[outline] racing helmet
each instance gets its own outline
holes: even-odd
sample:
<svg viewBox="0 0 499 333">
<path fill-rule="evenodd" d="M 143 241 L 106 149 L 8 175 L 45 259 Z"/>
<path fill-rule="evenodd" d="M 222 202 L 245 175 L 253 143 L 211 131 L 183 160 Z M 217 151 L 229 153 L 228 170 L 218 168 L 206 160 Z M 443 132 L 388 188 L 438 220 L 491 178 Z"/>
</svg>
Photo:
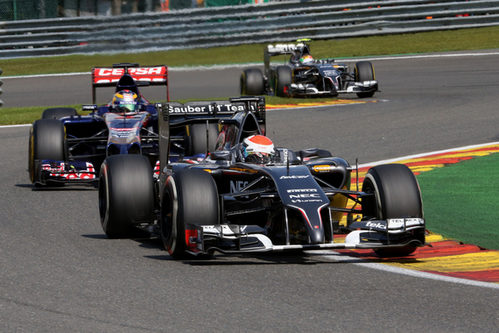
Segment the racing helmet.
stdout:
<svg viewBox="0 0 499 333">
<path fill-rule="evenodd" d="M 301 63 L 299 64 L 307 65 L 312 64 L 314 61 L 313 57 L 309 54 L 306 54 L 301 57 L 299 61 Z"/>
<path fill-rule="evenodd" d="M 248 137 L 243 140 L 243 154 L 246 162 L 251 163 L 261 164 L 265 164 L 270 162 L 275 153 L 274 146 L 273 142 L 268 137 L 261 135 L 253 135 Z"/>
<path fill-rule="evenodd" d="M 111 104 L 113 108 L 119 111 L 130 112 L 135 112 L 137 108 L 139 100 L 138 95 L 134 92 L 130 90 L 122 90 L 114 94 Z"/>
</svg>

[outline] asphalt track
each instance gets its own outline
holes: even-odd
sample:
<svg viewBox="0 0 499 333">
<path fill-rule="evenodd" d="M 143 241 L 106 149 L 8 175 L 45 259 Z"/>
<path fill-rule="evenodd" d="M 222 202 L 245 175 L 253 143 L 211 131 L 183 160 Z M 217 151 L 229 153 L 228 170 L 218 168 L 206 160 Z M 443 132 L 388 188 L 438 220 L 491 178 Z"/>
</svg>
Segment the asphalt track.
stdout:
<svg viewBox="0 0 499 333">
<path fill-rule="evenodd" d="M 28 127 L 0 129 L 0 188 L 2 195 L 0 218 L 0 331 L 39 332 L 97 332 L 217 331 L 228 332 L 292 331 L 453 332 L 493 332 L 499 326 L 499 289 L 435 280 L 372 269 L 359 259 L 346 259 L 323 254 L 302 256 L 274 255 L 218 257 L 210 261 L 172 261 L 154 240 L 107 240 L 103 234 L 98 221 L 96 191 L 77 187 L 33 192 L 26 172 Z M 498 88 L 499 84 L 499 55 L 373 61 L 383 91 L 376 95 L 375 103 L 318 108 L 268 111 L 269 134 L 278 145 L 299 148 L 316 146 L 329 149 L 353 162 L 357 157 L 360 163 L 437 150 L 499 140 Z M 84 103 L 90 99 L 89 77 L 80 76 L 63 78 L 5 79 L 3 100 L 10 106 L 32 103 L 38 105 Z M 212 71 L 171 72 L 171 92 L 173 98 L 236 95 L 239 68 Z M 67 94 L 75 98 L 72 102 L 63 98 Z M 77 94 L 88 91 L 87 97 Z"/>
</svg>

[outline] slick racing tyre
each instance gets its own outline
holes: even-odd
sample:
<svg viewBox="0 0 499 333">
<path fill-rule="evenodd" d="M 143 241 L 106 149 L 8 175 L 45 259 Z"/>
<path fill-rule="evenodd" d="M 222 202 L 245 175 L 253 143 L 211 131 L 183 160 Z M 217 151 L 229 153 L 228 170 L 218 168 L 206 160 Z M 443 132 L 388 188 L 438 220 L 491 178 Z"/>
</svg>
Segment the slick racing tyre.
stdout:
<svg viewBox="0 0 499 333">
<path fill-rule="evenodd" d="M 141 234 L 135 226 L 140 223 L 150 223 L 153 219 L 153 172 L 148 159 L 141 155 L 113 155 L 105 159 L 101 167 L 99 182 L 99 210 L 101 222 L 103 230 L 109 238 L 124 238 L 137 236 Z"/>
<path fill-rule="evenodd" d="M 389 164 L 372 167 L 367 173 L 362 187 L 362 191 L 368 193 L 374 193 L 374 196 L 362 198 L 362 213 L 364 218 L 369 218 L 382 219 L 411 217 L 416 218 L 423 218 L 423 211 L 421 195 L 418 183 L 413 173 L 406 165 L 400 164 Z M 405 256 L 415 251 L 415 246 L 404 246 L 400 247 L 375 249 L 375 252 L 380 256 Z"/>
<path fill-rule="evenodd" d="M 31 182 L 36 183 L 40 181 L 40 166 L 40 162 L 43 160 L 50 160 L 61 161 L 65 160 L 65 131 L 63 123 L 61 121 L 53 119 L 41 119 L 34 122 L 30 131 L 29 148 L 29 164 L 28 166 Z"/>
<path fill-rule="evenodd" d="M 288 89 L 292 82 L 292 75 L 291 68 L 287 66 L 278 66 L 275 71 L 275 95 L 281 97 L 287 97 L 288 93 L 287 89 Z"/>
<path fill-rule="evenodd" d="M 77 114 L 76 110 L 73 108 L 48 108 L 43 111 L 42 115 L 42 119 L 60 119 L 64 117 L 71 116 L 76 116 Z"/>
<path fill-rule="evenodd" d="M 264 78 L 262 73 L 260 69 L 245 69 L 241 75 L 240 80 L 240 91 L 241 95 L 260 95 L 264 94 L 265 86 Z"/>
<path fill-rule="evenodd" d="M 371 62 L 365 61 L 360 61 L 362 62 L 357 62 L 355 65 L 355 81 L 358 82 L 371 81 L 375 80 L 375 74 L 373 66 Z M 366 98 L 371 97 L 374 95 L 375 91 L 371 91 L 367 92 L 360 92 L 356 94 L 360 98 Z"/>
<path fill-rule="evenodd" d="M 214 151 L 219 132 L 217 123 L 200 123 L 196 124 L 189 125 L 189 147 L 187 155 L 191 156 L 199 154 L 203 154 L 207 153 L 207 149 L 210 152 Z"/>
<path fill-rule="evenodd" d="M 219 210 L 218 191 L 215 182 L 210 174 L 200 169 L 190 168 L 184 168 L 167 179 L 164 189 L 161 207 L 160 222 L 161 238 L 165 248 L 173 258 L 178 259 L 185 258 L 187 255 L 186 250 L 192 247 L 189 243 L 189 238 L 195 236 L 195 225 L 215 225 L 219 224 Z"/>
</svg>

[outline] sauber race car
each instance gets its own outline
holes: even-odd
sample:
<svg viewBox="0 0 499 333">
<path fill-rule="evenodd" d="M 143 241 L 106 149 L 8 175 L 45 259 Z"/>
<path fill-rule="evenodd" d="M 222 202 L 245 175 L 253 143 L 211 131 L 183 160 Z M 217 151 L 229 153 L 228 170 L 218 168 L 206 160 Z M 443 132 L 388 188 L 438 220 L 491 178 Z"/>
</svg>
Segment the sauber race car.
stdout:
<svg viewBox="0 0 499 333">
<path fill-rule="evenodd" d="M 167 104 L 162 107 L 160 118 L 160 173 L 158 178 L 151 177 L 151 167 L 146 158 L 139 155 L 115 155 L 106 159 L 100 173 L 99 192 L 99 205 L 102 228 L 108 237 L 133 237 L 140 230 L 159 234 L 166 249 L 175 258 L 200 255 L 209 256 L 215 252 L 230 254 L 237 253 L 312 249 L 373 249 L 380 255 L 408 255 L 425 242 L 425 224 L 420 191 L 416 178 L 404 164 L 392 164 L 375 166 L 369 170 L 359 190 L 359 184 L 351 186 L 351 173 L 356 170 L 345 160 L 321 149 L 309 149 L 298 151 L 275 147 L 266 135 L 264 99 L 260 97 L 232 98 L 225 106 L 207 103 L 194 110 L 185 106 Z M 213 151 L 206 150 L 206 159 L 196 160 L 172 154 L 171 117 L 182 115 L 187 118 L 191 114 L 218 119 L 221 129 Z M 218 115 L 219 109 L 236 111 L 230 117 Z M 347 232 L 343 242 L 338 242 L 334 235 L 339 232 Z M 212 135 L 206 125 L 205 136 Z"/>
<path fill-rule="evenodd" d="M 283 44 L 269 45 L 264 50 L 264 71 L 254 68 L 244 70 L 240 78 L 240 90 L 242 95 L 260 95 L 264 94 L 285 97 L 307 97 L 336 96 L 341 93 L 354 93 L 361 98 L 372 97 L 378 89 L 378 83 L 375 78 L 374 66 L 368 61 L 360 61 L 355 64 L 352 72 L 348 65 L 336 62 L 332 59 L 324 59 L 316 60 L 311 56 L 309 43 L 305 40 L 294 44 Z M 271 66 L 270 61 L 271 57 L 290 54 L 289 62 L 283 65 Z"/>
<path fill-rule="evenodd" d="M 168 101 L 168 74 L 167 67 L 163 65 L 142 67 L 137 64 L 114 64 L 113 67 L 100 67 L 92 69 L 92 97 L 95 104 L 96 87 L 116 86 L 116 92 L 110 103 L 102 106 L 92 105 L 84 105 L 82 110 L 91 111 L 89 115 L 79 115 L 74 108 L 51 108 L 44 111 L 41 118 L 34 122 L 30 132 L 29 149 L 29 172 L 31 181 L 36 185 L 50 185 L 68 183 L 80 183 L 93 184 L 97 183 L 100 166 L 106 156 L 117 154 L 142 154 L 148 157 L 153 164 L 159 157 L 158 136 L 158 112 L 156 106 L 148 102 L 140 93 L 139 86 L 152 85 L 166 85 L 166 97 Z"/>
</svg>

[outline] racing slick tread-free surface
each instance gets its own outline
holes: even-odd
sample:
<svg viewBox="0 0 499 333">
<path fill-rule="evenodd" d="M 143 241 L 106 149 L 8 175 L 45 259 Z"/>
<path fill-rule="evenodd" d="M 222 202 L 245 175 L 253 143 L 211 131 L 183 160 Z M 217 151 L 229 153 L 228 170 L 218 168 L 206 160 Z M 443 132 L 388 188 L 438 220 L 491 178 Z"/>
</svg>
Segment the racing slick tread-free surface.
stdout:
<svg viewBox="0 0 499 333">
<path fill-rule="evenodd" d="M 60 119 L 64 117 L 71 116 L 76 116 L 77 114 L 76 110 L 73 108 L 48 108 L 43 111 L 42 115 L 42 119 Z"/>
<path fill-rule="evenodd" d="M 109 238 L 117 238 L 132 237 L 138 233 L 138 230 L 134 228 L 134 225 L 141 222 L 151 222 L 153 211 L 153 188 L 152 169 L 147 158 L 141 155 L 114 155 L 107 158 L 104 162 L 101 171 L 99 182 L 99 209 L 102 227 L 104 231 Z"/>
<path fill-rule="evenodd" d="M 32 182 L 40 181 L 39 168 L 36 163 L 42 160 L 52 160 L 59 161 L 64 160 L 65 152 L 64 146 L 65 136 L 64 125 L 59 120 L 53 119 L 41 119 L 34 122 L 30 135 L 29 150 L 29 166 L 30 178 Z"/>
<path fill-rule="evenodd" d="M 260 95 L 264 93 L 265 86 L 264 79 L 263 75 L 260 69 L 251 69 L 245 69 L 241 75 L 240 82 L 240 89 L 241 95 Z"/>
<path fill-rule="evenodd" d="M 192 226 L 199 225 L 214 225 L 219 224 L 220 211 L 219 213 L 218 191 L 215 183 L 211 175 L 206 172 L 199 169 L 194 169 L 186 168 L 177 172 L 167 180 L 164 191 L 161 209 L 161 238 L 166 249 L 174 259 L 183 259 L 186 255 L 185 251 L 188 247 L 187 241 L 190 236 Z"/>
<path fill-rule="evenodd" d="M 368 172 L 363 183 L 362 191 L 375 194 L 374 198 L 370 199 L 367 198 L 363 199 L 362 206 L 364 216 L 371 216 L 376 218 L 383 219 L 407 217 L 422 218 L 423 214 L 421 195 L 417 181 L 411 170 L 406 166 L 402 164 L 387 164 L 373 167 Z M 376 249 L 375 252 L 381 256 L 398 256 L 407 255 L 413 252 L 416 248 L 412 246 L 406 246 L 399 248 Z"/>
<path fill-rule="evenodd" d="M 355 81 L 358 82 L 370 81 L 375 80 L 375 74 L 373 66 L 371 62 L 365 61 L 360 61 L 362 62 L 357 62 L 355 65 Z M 371 91 L 372 92 L 362 92 L 356 94 L 360 98 L 368 98 L 373 96 L 375 92 Z"/>
<path fill-rule="evenodd" d="M 291 68 L 287 66 L 279 66 L 276 68 L 275 87 L 275 94 L 280 97 L 286 97 L 287 95 L 286 89 L 292 82 L 292 77 Z"/>
</svg>

